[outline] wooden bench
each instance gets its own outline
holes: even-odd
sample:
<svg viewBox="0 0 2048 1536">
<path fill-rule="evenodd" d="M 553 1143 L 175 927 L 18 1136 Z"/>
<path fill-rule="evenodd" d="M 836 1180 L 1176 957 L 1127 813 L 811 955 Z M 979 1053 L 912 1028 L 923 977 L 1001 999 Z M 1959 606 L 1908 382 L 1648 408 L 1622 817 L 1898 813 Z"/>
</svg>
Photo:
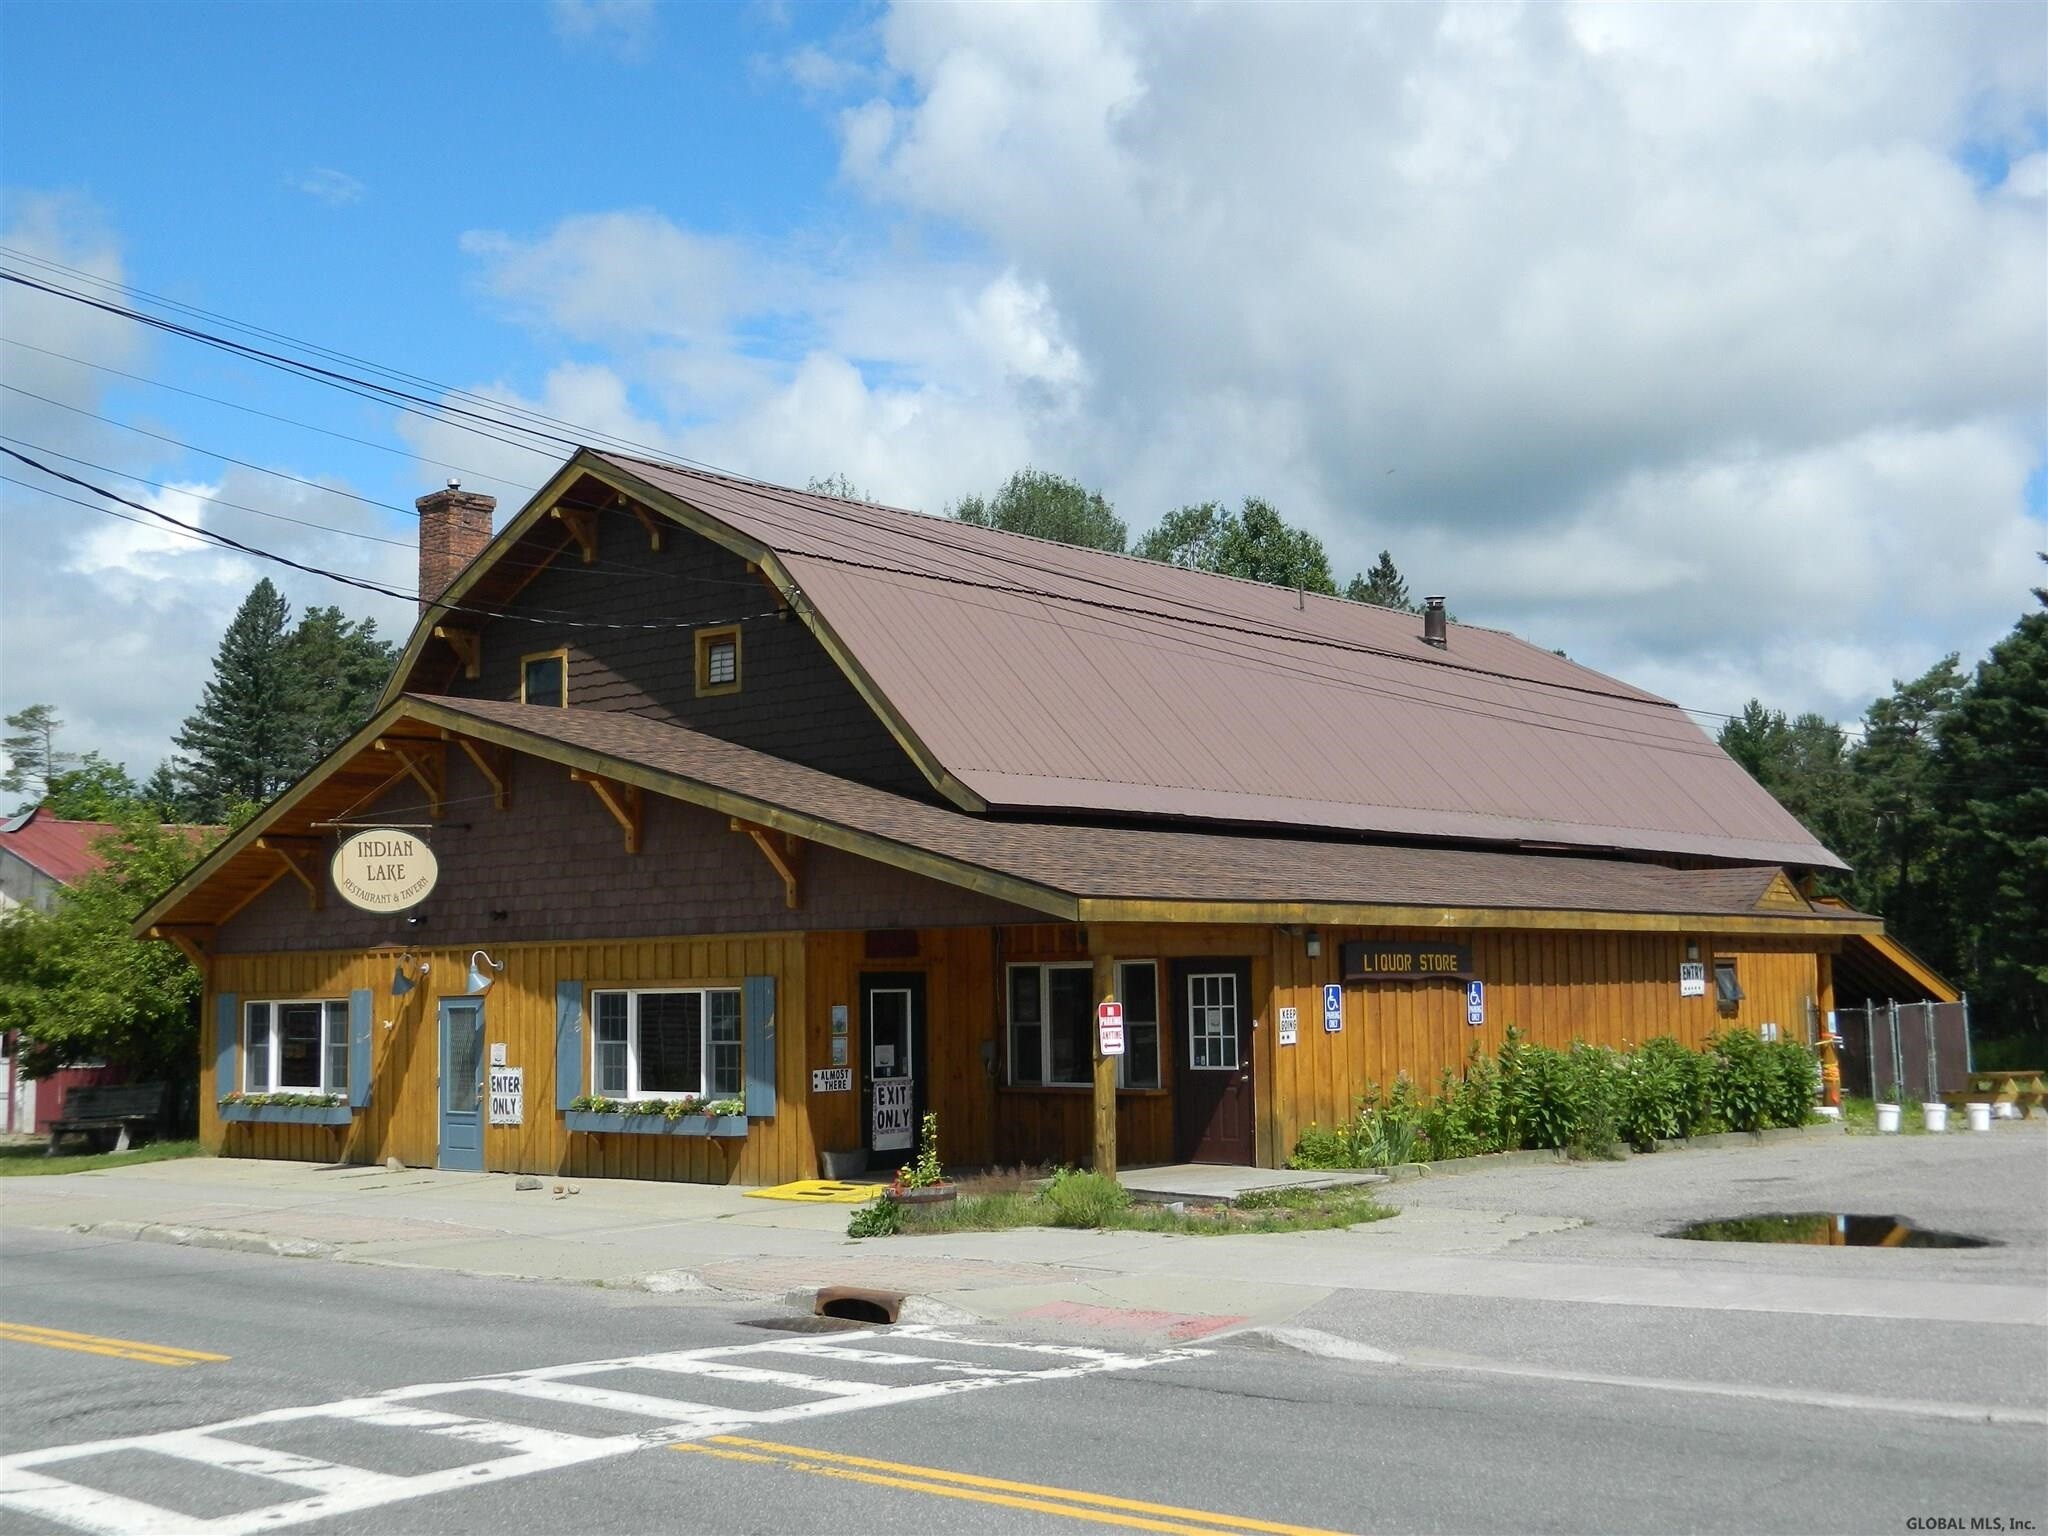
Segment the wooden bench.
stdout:
<svg viewBox="0 0 2048 1536">
<path fill-rule="evenodd" d="M 2035 1108 L 2048 1109 L 2048 1074 L 2039 1069 L 1976 1071 L 1968 1074 L 1968 1086 L 1942 1094 L 1943 1101 L 1950 1104 L 1985 1103 L 2010 1103 L 2016 1105 L 2020 1117 L 2029 1117 Z"/>
<path fill-rule="evenodd" d="M 131 1131 L 154 1126 L 162 1120 L 166 1084 L 160 1083 L 133 1085 L 73 1087 L 66 1094 L 61 1117 L 52 1122 L 45 1156 L 56 1155 L 61 1137 L 67 1134 L 89 1134 L 99 1141 L 109 1132 L 115 1133 L 111 1151 L 125 1151 L 131 1146 Z"/>
</svg>

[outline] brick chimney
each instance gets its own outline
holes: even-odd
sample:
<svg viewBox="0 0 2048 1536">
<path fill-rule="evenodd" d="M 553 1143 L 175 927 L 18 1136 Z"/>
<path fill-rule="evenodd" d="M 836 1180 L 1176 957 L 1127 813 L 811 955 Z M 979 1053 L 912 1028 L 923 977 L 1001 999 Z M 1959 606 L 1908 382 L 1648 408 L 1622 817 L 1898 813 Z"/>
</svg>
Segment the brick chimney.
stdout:
<svg viewBox="0 0 2048 1536">
<path fill-rule="evenodd" d="M 492 518 L 496 503 L 492 496 L 462 491 L 459 481 L 450 480 L 444 489 L 419 498 L 418 593 L 420 610 L 424 612 L 459 576 L 491 540 Z"/>
</svg>

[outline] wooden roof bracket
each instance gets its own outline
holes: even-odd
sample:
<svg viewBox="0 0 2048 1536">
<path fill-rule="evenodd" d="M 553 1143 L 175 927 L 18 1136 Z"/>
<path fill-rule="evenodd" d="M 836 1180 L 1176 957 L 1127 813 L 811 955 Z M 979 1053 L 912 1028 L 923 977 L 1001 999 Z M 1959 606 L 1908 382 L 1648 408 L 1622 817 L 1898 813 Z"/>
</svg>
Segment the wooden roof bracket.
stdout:
<svg viewBox="0 0 2048 1536">
<path fill-rule="evenodd" d="M 442 818 L 445 802 L 445 760 L 439 742 L 407 742 L 381 737 L 376 743 L 376 749 L 393 755 L 400 764 L 405 774 L 411 777 L 427 795 L 430 818 L 437 820 Z"/>
<path fill-rule="evenodd" d="M 455 653 L 461 664 L 464 677 L 473 681 L 480 676 L 481 640 L 479 631 L 471 627 L 448 624 L 437 624 L 433 630 L 434 636 L 445 641 Z"/>
<path fill-rule="evenodd" d="M 509 810 L 510 796 L 507 769 L 507 754 L 502 747 L 480 742 L 445 728 L 442 733 L 444 739 L 456 742 L 492 789 L 495 809 L 501 811 Z"/>
<path fill-rule="evenodd" d="M 321 838 L 266 834 L 255 841 L 257 847 L 276 853 L 286 869 L 306 887 L 309 898 L 309 909 L 317 913 L 324 907 L 324 873 L 321 869 L 319 856 L 325 847 Z"/>
<path fill-rule="evenodd" d="M 208 970 L 215 933 L 214 924 L 158 924 L 148 929 L 149 937 L 172 943 L 182 951 L 195 968 L 204 976 Z"/>
<path fill-rule="evenodd" d="M 793 834 L 775 831 L 734 817 L 730 823 L 731 830 L 748 835 L 784 884 L 786 906 L 793 911 L 800 908 L 804 842 Z"/>
<path fill-rule="evenodd" d="M 649 538 L 649 549 L 658 553 L 662 548 L 662 528 L 660 523 L 648 509 L 631 499 L 621 495 L 616 504 L 619 509 L 629 512 L 639 521 Z"/>
<path fill-rule="evenodd" d="M 551 509 L 550 515 L 564 524 L 581 550 L 583 564 L 590 564 L 595 560 L 598 546 L 596 513 L 588 507 L 572 507 L 558 504 Z"/>
<path fill-rule="evenodd" d="M 637 785 L 623 783 L 583 769 L 571 768 L 570 780 L 589 785 L 600 801 L 624 831 L 625 852 L 636 855 L 640 850 L 642 823 L 642 792 Z"/>
</svg>

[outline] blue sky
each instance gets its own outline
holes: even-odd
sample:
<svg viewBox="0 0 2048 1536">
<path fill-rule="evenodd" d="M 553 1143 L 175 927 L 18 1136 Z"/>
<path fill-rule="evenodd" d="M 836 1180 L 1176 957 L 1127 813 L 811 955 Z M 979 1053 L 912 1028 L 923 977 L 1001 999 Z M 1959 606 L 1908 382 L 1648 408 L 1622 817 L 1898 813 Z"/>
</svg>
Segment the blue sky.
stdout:
<svg viewBox="0 0 2048 1536">
<path fill-rule="evenodd" d="M 1418 590 L 1704 710 L 1766 701 L 1852 719 L 1875 692 L 1954 649 L 1973 659 L 2022 612 L 2047 532 L 2048 15 L 2036 7 L 1651 8 L 657 5 L 635 0 L 483 5 L 47 5 L 16 2 L 0 17 L 0 244 L 196 306 L 730 468 L 788 482 L 840 471 L 879 498 L 936 511 L 1030 463 L 1104 489 L 1136 533 L 1180 503 L 1264 495 L 1326 540 L 1341 580 L 1389 547 Z M 547 472 L 544 459 L 11 290 L 0 313 L 0 430 L 172 512 L 310 561 L 408 583 L 411 500 L 450 472 L 512 500 Z M 258 568 L 0 485 L 0 708 L 55 702 L 76 734 L 147 771 L 194 702 L 222 622 Z M 57 360 L 55 351 L 372 442 L 369 447 Z M 247 469 L 94 419 L 102 416 L 248 461 Z M 338 598 L 397 627 L 406 604 Z M 298 605 L 340 595 L 292 576 Z"/>
</svg>

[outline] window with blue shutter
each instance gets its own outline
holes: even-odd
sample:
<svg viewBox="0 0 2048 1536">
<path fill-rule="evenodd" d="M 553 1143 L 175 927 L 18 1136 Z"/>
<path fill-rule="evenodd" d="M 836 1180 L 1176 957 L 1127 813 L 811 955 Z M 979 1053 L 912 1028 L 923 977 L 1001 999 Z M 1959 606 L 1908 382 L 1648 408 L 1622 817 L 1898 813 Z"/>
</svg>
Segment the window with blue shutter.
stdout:
<svg viewBox="0 0 2048 1536">
<path fill-rule="evenodd" d="M 774 1116 L 776 1110 L 777 1029 L 776 1014 L 776 979 L 772 976 L 753 976 L 745 978 L 743 986 L 746 1114 L 751 1118 Z"/>
</svg>

